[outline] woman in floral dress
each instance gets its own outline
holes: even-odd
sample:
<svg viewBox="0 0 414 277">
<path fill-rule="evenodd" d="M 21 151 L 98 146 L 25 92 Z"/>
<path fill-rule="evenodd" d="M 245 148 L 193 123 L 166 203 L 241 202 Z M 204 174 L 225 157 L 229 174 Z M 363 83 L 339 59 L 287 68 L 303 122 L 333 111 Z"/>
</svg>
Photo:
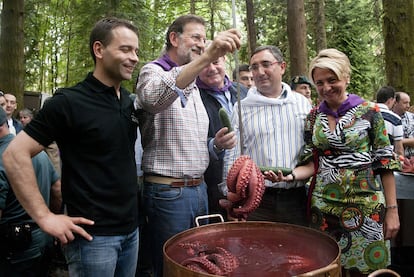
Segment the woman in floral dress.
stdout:
<svg viewBox="0 0 414 277">
<path fill-rule="evenodd" d="M 401 164 L 392 150 L 386 131 L 383 119 L 376 104 L 364 100 L 356 95 L 348 93 L 346 89 L 349 83 L 351 68 L 349 60 L 345 54 L 335 49 L 324 49 L 310 64 L 310 75 L 323 101 L 318 108 L 313 110 L 308 116 L 305 127 L 305 135 L 306 147 L 302 158 L 303 166 L 296 167 L 291 175 L 284 176 L 280 173 L 269 172 L 267 177 L 275 181 L 288 181 L 294 179 L 306 179 L 313 175 L 315 168 L 317 173 L 314 186 L 311 186 L 310 221 L 312 227 L 327 232 L 336 238 L 341 250 L 341 264 L 343 268 L 343 276 L 365 276 L 378 269 L 387 267 L 390 263 L 390 251 L 389 240 L 397 234 L 399 226 L 395 184 L 393 170 L 400 170 Z M 377 173 L 381 177 L 382 187 L 376 179 Z"/>
</svg>

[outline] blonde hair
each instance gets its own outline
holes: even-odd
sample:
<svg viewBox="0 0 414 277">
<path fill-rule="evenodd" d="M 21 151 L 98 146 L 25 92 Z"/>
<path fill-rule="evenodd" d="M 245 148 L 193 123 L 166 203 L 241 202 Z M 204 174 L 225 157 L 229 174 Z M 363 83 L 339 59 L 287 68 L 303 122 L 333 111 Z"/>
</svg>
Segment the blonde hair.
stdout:
<svg viewBox="0 0 414 277">
<path fill-rule="evenodd" d="M 346 79 L 349 83 L 350 79 L 351 69 L 351 65 L 349 60 L 347 56 L 342 52 L 336 49 L 332 48 L 328 48 L 320 51 L 316 57 L 311 61 L 309 68 L 309 76 L 312 81 L 314 81 L 313 76 L 313 72 L 315 68 L 319 68 L 326 69 L 330 70 L 335 73 L 336 77 L 340 80 Z"/>
</svg>

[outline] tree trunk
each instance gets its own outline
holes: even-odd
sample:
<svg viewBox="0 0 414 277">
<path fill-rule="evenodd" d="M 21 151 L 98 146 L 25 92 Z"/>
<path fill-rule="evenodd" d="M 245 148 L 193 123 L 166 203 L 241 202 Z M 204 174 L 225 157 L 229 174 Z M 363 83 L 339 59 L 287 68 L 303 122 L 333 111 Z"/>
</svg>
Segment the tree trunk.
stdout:
<svg viewBox="0 0 414 277">
<path fill-rule="evenodd" d="M 209 24 L 210 34 L 208 39 L 212 40 L 214 38 L 215 30 L 214 18 L 215 8 L 215 0 L 209 0 L 210 11 L 209 18 Z"/>
<path fill-rule="evenodd" d="M 3 9 L 1 15 L 0 55 L 0 89 L 7 93 L 11 93 L 15 95 L 18 101 L 23 107 L 24 81 L 24 75 L 25 71 L 24 66 L 24 35 L 23 31 L 24 15 L 24 0 L 3 0 Z"/>
<path fill-rule="evenodd" d="M 306 22 L 304 10 L 304 0 L 287 0 L 287 31 L 289 43 L 290 57 L 290 70 L 291 76 L 300 75 L 305 75 L 307 72 L 307 62 L 308 58 L 307 51 L 307 37 Z"/>
<path fill-rule="evenodd" d="M 255 15 L 255 11 L 254 7 L 253 0 L 246 0 L 246 8 L 247 22 L 248 42 L 248 57 L 249 57 L 256 47 L 257 43 L 257 37 L 256 26 L 254 21 Z"/>
<path fill-rule="evenodd" d="M 383 30 L 385 50 L 385 66 L 387 83 L 400 91 L 411 92 L 411 99 L 414 99 L 414 38 L 412 33 L 414 29 L 414 1 L 400 0 L 383 0 L 383 7 L 384 11 L 383 22 Z"/>
<path fill-rule="evenodd" d="M 116 16 L 116 15 L 119 5 L 120 0 L 110 0 L 109 3 L 110 8 L 107 11 L 107 16 Z"/>
<path fill-rule="evenodd" d="M 322 50 L 327 48 L 326 30 L 325 27 L 325 1 L 323 0 L 315 0 L 314 5 L 315 28 L 315 36 L 316 52 L 318 52 Z"/>
</svg>

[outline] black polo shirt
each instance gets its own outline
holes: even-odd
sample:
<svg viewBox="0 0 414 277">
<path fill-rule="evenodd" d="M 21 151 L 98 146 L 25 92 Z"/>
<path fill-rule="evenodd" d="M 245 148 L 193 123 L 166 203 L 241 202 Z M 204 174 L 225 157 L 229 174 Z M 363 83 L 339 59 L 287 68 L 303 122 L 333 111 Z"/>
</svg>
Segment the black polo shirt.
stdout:
<svg viewBox="0 0 414 277">
<path fill-rule="evenodd" d="M 25 132 L 45 147 L 53 141 L 57 142 L 60 152 L 62 163 L 62 194 L 69 216 L 81 216 L 95 221 L 95 225 L 83 227 L 93 235 L 120 235 L 132 232 L 137 226 L 137 196 L 136 167 L 134 155 L 134 147 L 137 124 L 135 120 L 133 103 L 127 91 L 122 88 L 120 100 L 116 95 L 115 89 L 103 84 L 90 73 L 85 80 L 70 88 L 59 89 L 45 104 L 36 117 L 27 125 Z"/>
</svg>

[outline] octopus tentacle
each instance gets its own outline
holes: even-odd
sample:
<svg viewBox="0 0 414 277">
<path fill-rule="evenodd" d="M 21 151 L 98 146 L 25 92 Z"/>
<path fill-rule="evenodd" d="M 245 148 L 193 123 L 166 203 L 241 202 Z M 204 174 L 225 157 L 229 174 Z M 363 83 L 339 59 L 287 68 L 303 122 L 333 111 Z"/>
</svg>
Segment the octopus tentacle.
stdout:
<svg viewBox="0 0 414 277">
<path fill-rule="evenodd" d="M 224 273 L 220 267 L 213 262 L 211 261 L 207 258 L 209 256 L 204 256 L 206 257 L 197 257 L 189 258 L 183 261 L 182 264 L 184 266 L 191 265 L 195 264 L 199 266 L 204 270 L 211 274 L 219 275 L 223 275 Z"/>
<path fill-rule="evenodd" d="M 235 257 L 232 253 L 221 247 L 216 247 L 216 252 L 217 250 L 218 255 L 223 256 L 226 261 L 228 265 L 227 267 L 232 269 L 233 270 L 239 266 L 239 261 L 236 256 Z"/>
<path fill-rule="evenodd" d="M 227 195 L 227 199 L 232 202 L 234 202 L 232 203 L 238 202 L 242 200 L 242 197 L 240 196 L 241 195 L 233 192 L 228 191 Z"/>
<path fill-rule="evenodd" d="M 265 190 L 264 182 L 264 178 L 260 170 L 256 165 L 253 171 L 252 169 L 252 173 L 250 177 L 249 186 L 249 196 L 241 208 L 235 208 L 234 211 L 236 214 L 239 213 L 250 213 L 252 212 L 259 207 L 262 198 Z"/>
<path fill-rule="evenodd" d="M 209 274 L 210 273 L 203 268 L 203 267 L 196 263 L 192 263 L 185 266 L 187 267 L 187 268 L 193 271 L 201 273 L 205 273 Z"/>
<path fill-rule="evenodd" d="M 237 258 L 231 253 L 225 249 L 221 247 L 214 247 L 213 249 L 209 249 L 206 245 L 202 244 L 198 241 L 193 242 L 188 242 L 182 243 L 179 245 L 187 250 L 187 254 L 195 253 L 180 263 L 182 265 L 191 270 L 197 272 L 206 273 L 223 276 L 226 276 L 239 266 L 239 262 Z M 202 252 L 198 251 L 203 248 Z"/>
<path fill-rule="evenodd" d="M 228 173 L 226 182 L 228 187 L 229 191 L 234 192 L 236 192 L 236 188 L 237 180 L 239 173 L 245 162 L 250 159 L 250 157 L 246 155 L 242 155 L 244 156 L 240 156 L 233 164 Z"/>
<path fill-rule="evenodd" d="M 244 155 L 236 159 L 229 171 L 226 182 L 228 187 L 227 202 L 224 201 L 220 201 L 220 205 L 227 210 L 231 217 L 243 218 L 247 218 L 247 215 L 255 210 L 259 206 L 265 190 L 265 183 L 264 178 L 259 168 L 249 156 Z"/>
<path fill-rule="evenodd" d="M 240 195 L 241 198 L 247 198 L 246 191 L 249 185 L 250 177 L 251 176 L 254 164 L 252 160 L 248 159 L 243 165 L 240 170 L 238 175 L 236 187 L 236 193 Z"/>
<path fill-rule="evenodd" d="M 211 261 L 215 264 L 221 269 L 223 273 L 221 274 L 226 274 L 230 273 L 234 269 L 232 266 L 231 261 L 226 260 L 223 256 L 216 253 L 214 253 L 207 256 L 207 259 Z"/>
</svg>

